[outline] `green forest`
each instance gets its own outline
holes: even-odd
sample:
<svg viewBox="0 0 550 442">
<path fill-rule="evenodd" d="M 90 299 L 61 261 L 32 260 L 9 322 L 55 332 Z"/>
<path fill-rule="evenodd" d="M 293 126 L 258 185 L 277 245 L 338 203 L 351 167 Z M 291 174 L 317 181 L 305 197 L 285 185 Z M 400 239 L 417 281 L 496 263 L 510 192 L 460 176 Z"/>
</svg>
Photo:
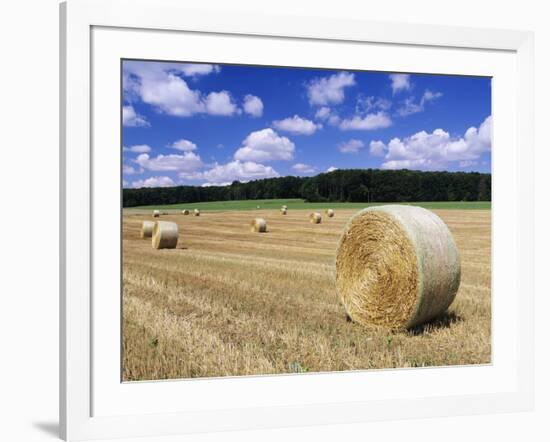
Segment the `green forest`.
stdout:
<svg viewBox="0 0 550 442">
<path fill-rule="evenodd" d="M 491 175 L 486 173 L 470 172 L 426 172 L 407 170 L 347 169 L 324 173 L 311 177 L 298 177 L 290 176 L 257 180 L 244 183 L 236 181 L 227 186 L 183 186 L 156 188 L 123 189 L 122 196 L 123 207 L 218 201 L 273 199 L 284 198 L 300 198 L 310 202 L 381 202 L 456 201 L 491 201 Z"/>
</svg>

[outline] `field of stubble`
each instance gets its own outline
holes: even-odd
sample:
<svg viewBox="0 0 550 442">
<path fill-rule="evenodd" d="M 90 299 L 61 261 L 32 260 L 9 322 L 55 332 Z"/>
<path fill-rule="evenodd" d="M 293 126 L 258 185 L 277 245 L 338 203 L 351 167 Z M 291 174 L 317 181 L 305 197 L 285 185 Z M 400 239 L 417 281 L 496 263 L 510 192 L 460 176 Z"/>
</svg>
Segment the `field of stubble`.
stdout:
<svg viewBox="0 0 550 442">
<path fill-rule="evenodd" d="M 125 214 L 123 218 L 123 381 L 180 378 L 411 367 L 489 363 L 491 359 L 490 334 L 491 319 L 490 210 L 434 210 L 449 226 L 460 250 L 462 263 L 462 282 L 455 301 L 446 314 L 427 325 L 407 332 L 392 333 L 379 329 L 368 329 L 347 320 L 335 292 L 334 257 L 340 232 L 346 221 L 357 210 L 338 210 L 332 220 L 323 215 L 322 225 L 308 223 L 308 210 L 293 210 L 286 217 L 272 210 L 243 211 L 202 213 L 200 217 L 171 214 L 160 219 L 178 222 L 180 233 L 179 243 L 176 250 L 153 250 L 150 241 L 138 238 L 141 222 L 152 218 L 144 215 Z M 261 234 L 249 232 L 249 221 L 258 215 L 268 221 L 268 233 Z"/>
</svg>

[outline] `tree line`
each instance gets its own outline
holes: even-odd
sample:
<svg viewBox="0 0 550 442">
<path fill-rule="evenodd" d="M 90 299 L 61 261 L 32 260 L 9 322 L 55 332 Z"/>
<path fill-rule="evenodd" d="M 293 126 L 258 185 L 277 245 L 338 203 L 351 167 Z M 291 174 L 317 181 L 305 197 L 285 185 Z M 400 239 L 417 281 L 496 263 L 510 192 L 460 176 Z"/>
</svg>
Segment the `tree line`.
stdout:
<svg viewBox="0 0 550 442">
<path fill-rule="evenodd" d="M 263 179 L 243 183 L 236 181 L 227 186 L 183 186 L 156 188 L 122 189 L 123 207 L 234 200 L 258 199 L 301 198 L 310 202 L 403 202 L 426 201 L 491 201 L 491 174 L 474 172 L 425 172 L 409 170 L 346 169 L 324 173 L 311 177 L 299 177 L 291 176 Z"/>
</svg>

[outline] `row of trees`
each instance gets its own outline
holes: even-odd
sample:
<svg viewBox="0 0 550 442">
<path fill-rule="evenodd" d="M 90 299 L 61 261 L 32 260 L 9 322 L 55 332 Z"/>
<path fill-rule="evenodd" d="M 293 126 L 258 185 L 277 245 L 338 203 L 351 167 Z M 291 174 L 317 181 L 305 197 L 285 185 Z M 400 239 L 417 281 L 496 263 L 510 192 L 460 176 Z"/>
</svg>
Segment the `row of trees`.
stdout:
<svg viewBox="0 0 550 442">
<path fill-rule="evenodd" d="M 123 207 L 214 201 L 256 199 L 291 198 L 301 198 L 311 202 L 335 201 L 342 202 L 401 202 L 424 201 L 491 201 L 491 175 L 477 172 L 426 172 L 407 170 L 347 169 L 324 173 L 311 177 L 295 177 L 291 176 L 258 180 L 245 183 L 234 181 L 230 186 L 213 186 L 209 187 L 189 186 L 162 188 L 123 189 Z"/>
</svg>

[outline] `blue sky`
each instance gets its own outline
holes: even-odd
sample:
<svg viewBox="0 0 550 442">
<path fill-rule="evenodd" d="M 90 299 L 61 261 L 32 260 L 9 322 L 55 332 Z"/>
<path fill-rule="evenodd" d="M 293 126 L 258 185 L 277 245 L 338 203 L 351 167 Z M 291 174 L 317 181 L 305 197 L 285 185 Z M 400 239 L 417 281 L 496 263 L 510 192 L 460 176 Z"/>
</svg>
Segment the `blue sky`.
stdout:
<svg viewBox="0 0 550 442">
<path fill-rule="evenodd" d="M 285 175 L 308 176 L 336 169 L 365 168 L 465 171 L 491 172 L 491 79 L 484 77 L 472 77 L 271 67 L 177 63 L 124 60 L 123 65 L 123 187 L 149 187 L 183 185 L 224 185 L 235 180 L 244 181 Z"/>
</svg>

